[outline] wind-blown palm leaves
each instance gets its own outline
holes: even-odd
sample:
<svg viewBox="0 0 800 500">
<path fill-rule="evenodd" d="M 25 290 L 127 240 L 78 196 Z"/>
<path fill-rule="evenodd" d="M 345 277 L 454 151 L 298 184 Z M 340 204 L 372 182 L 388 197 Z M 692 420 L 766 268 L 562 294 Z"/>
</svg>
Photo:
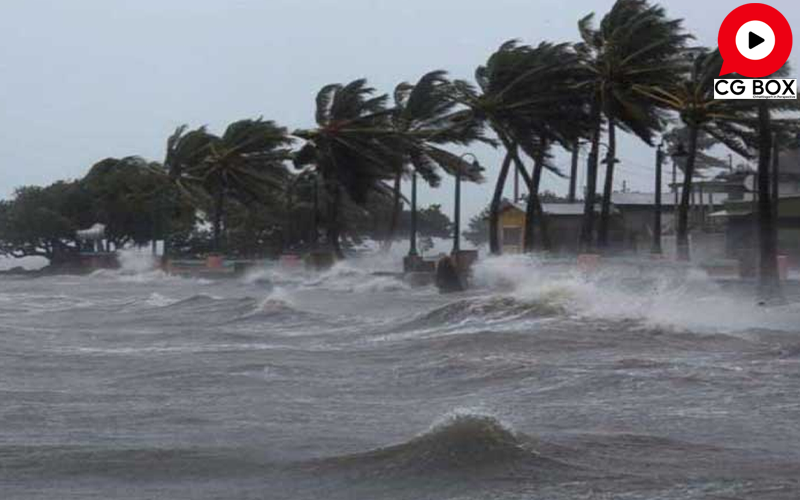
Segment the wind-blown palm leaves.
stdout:
<svg viewBox="0 0 800 500">
<path fill-rule="evenodd" d="M 370 192 L 388 193 L 384 182 L 393 178 L 404 163 L 404 143 L 392 126 L 392 110 L 387 108 L 388 95 L 375 96 L 375 90 L 367 86 L 366 80 L 360 79 L 346 85 L 334 84 L 324 87 L 317 96 L 316 117 L 317 128 L 309 130 L 298 130 L 293 133 L 307 142 L 293 157 L 297 168 L 313 165 L 320 174 L 331 203 L 328 212 L 327 238 L 339 257 L 344 257 L 339 241 L 340 233 L 339 211 L 343 195 L 348 195 L 356 204 L 364 205 Z"/>
<path fill-rule="evenodd" d="M 184 191 L 192 196 L 207 196 L 211 198 L 213 215 L 214 247 L 219 252 L 226 199 L 230 197 L 242 203 L 247 204 L 264 199 L 267 193 L 282 193 L 289 176 L 283 162 L 291 157 L 288 147 L 292 141 L 286 130 L 273 122 L 258 119 L 237 121 L 229 125 L 221 137 L 206 132 L 205 127 L 186 133 L 184 127 L 180 127 L 168 141 L 167 154 L 165 162 L 173 179 Z"/>
<path fill-rule="evenodd" d="M 702 178 L 712 174 L 711 170 L 718 169 L 729 169 L 730 165 L 728 159 L 722 159 L 709 153 L 712 148 L 721 145 L 719 141 L 704 131 L 700 131 L 697 140 L 697 146 L 694 170 L 694 178 Z M 672 128 L 663 134 L 663 138 L 667 146 L 666 152 L 667 156 L 672 157 L 675 164 L 681 172 L 685 171 L 688 156 L 684 150 L 689 140 L 690 132 L 689 127 L 685 125 L 681 125 Z"/>
<path fill-rule="evenodd" d="M 678 257 L 682 260 L 690 260 L 688 215 L 690 206 L 693 178 L 702 158 L 701 154 L 703 134 L 707 134 L 733 151 L 745 157 L 752 157 L 759 150 L 759 169 L 769 172 L 769 153 L 772 130 L 798 126 L 796 116 L 773 119 L 770 115 L 772 111 L 785 112 L 798 110 L 798 102 L 794 100 L 753 101 L 745 100 L 714 100 L 714 79 L 718 78 L 723 64 L 719 50 L 697 49 L 688 54 L 693 57 L 690 74 L 686 77 L 657 89 L 652 89 L 651 96 L 665 106 L 678 112 L 682 121 L 688 129 L 687 150 L 681 199 L 678 216 L 677 243 Z M 790 70 L 787 64 L 776 76 L 785 74 Z"/>
<path fill-rule="evenodd" d="M 616 152 L 616 127 L 631 132 L 651 146 L 656 133 L 661 130 L 665 117 L 657 102 L 649 96 L 653 90 L 672 83 L 685 69 L 685 64 L 678 56 L 691 36 L 683 31 L 681 20 L 669 20 L 662 6 L 650 5 L 646 0 L 618 0 L 604 17 L 598 28 L 592 27 L 593 13 L 579 21 L 579 29 L 582 40 L 578 47 L 590 76 L 584 84 L 591 97 L 592 115 L 591 151 L 589 155 L 587 173 L 587 191 L 581 240 L 584 247 L 590 247 L 594 229 L 594 212 L 600 140 L 604 116 L 608 126 L 608 153 L 606 159 L 606 174 L 598 239 L 599 246 L 604 247 L 608 242 L 610 207 Z"/>
<path fill-rule="evenodd" d="M 718 78 L 723 62 L 718 50 L 714 51 L 700 49 L 693 52 L 694 58 L 688 76 L 661 87 L 647 90 L 650 96 L 662 104 L 678 112 L 682 121 L 688 129 L 688 134 L 686 147 L 688 155 L 683 168 L 684 178 L 678 214 L 677 235 L 677 251 L 679 259 L 690 260 L 688 240 L 688 216 L 691 199 L 692 185 L 696 169 L 702 133 L 707 134 L 742 156 L 751 157 L 753 151 L 747 146 L 756 142 L 750 125 L 753 119 L 753 106 L 751 102 L 735 100 L 715 100 L 713 92 L 714 79 Z"/>
<path fill-rule="evenodd" d="M 471 114 L 470 119 L 487 124 L 493 131 L 506 150 L 506 154 L 498 176 L 490 209 L 490 250 L 496 254 L 500 252 L 498 236 L 498 218 L 502 195 L 510 166 L 513 162 L 528 186 L 530 203 L 535 206 L 538 202 L 538 187 L 526 170 L 519 156 L 520 147 L 535 163 L 535 171 L 544 168 L 559 173 L 544 161 L 548 145 L 553 141 L 572 140 L 579 132 L 575 132 L 585 121 L 585 107 L 582 95 L 573 83 L 579 81 L 581 70 L 576 55 L 568 45 L 541 44 L 537 49 L 511 41 L 503 44 L 489 59 L 486 64 L 475 71 L 479 89 L 464 81 L 454 81 L 454 99 L 468 108 Z M 533 235 L 529 228 L 526 232 L 528 242 Z M 530 218 L 530 228 L 534 218 Z"/>
<path fill-rule="evenodd" d="M 463 112 L 459 110 L 456 102 L 451 99 L 452 86 L 444 71 L 434 71 L 426 74 L 414 85 L 403 82 L 397 86 L 394 93 L 394 107 L 392 117 L 392 125 L 404 145 L 404 163 L 396 174 L 394 190 L 395 203 L 389 241 L 394 231 L 400 206 L 399 180 L 404 171 L 409 168 L 420 174 L 429 185 L 436 187 L 441 182 L 440 169 L 451 175 L 459 174 L 463 180 L 474 182 L 483 182 L 482 172 L 474 168 L 473 164 L 443 148 L 444 144 L 468 145 L 476 140 L 485 141 L 482 124 L 473 120 L 464 120 Z"/>
</svg>

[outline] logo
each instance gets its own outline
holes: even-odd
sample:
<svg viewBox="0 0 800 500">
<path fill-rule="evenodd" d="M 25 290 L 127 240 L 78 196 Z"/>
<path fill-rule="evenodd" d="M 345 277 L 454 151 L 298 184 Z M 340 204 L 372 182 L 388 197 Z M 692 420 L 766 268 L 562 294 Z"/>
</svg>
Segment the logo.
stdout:
<svg viewBox="0 0 800 500">
<path fill-rule="evenodd" d="M 757 3 L 749 3 L 741 6 L 731 12 L 722 23 L 718 37 L 718 45 L 724 61 L 720 76 L 735 72 L 748 78 L 762 78 L 773 74 L 783 67 L 791 54 L 793 42 L 792 31 L 786 18 L 776 9 L 768 5 Z"/>
<path fill-rule="evenodd" d="M 715 99 L 797 99 L 797 79 L 715 79 L 714 88 Z"/>
<path fill-rule="evenodd" d="M 720 76 L 735 73 L 749 79 L 716 79 L 714 85 L 715 99 L 797 99 L 797 79 L 758 79 L 774 74 L 785 65 L 792 51 L 793 39 L 791 28 L 785 17 L 776 9 L 768 5 L 756 3 L 751 3 L 739 7 L 728 14 L 721 26 L 718 37 L 718 43 L 723 62 Z"/>
</svg>

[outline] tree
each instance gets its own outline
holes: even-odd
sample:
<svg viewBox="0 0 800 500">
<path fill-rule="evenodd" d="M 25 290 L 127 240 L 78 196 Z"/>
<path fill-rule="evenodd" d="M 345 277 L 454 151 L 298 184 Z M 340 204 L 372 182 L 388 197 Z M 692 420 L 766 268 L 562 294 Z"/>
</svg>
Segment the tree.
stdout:
<svg viewBox="0 0 800 500">
<path fill-rule="evenodd" d="M 197 193 L 198 188 L 211 199 L 214 249 L 221 252 L 221 235 L 224 223 L 226 199 L 231 198 L 245 205 L 261 201 L 284 191 L 289 175 L 283 162 L 290 158 L 289 146 L 292 141 L 285 129 L 270 121 L 246 119 L 231 123 L 220 138 L 207 133 L 203 128 L 183 136 L 180 132 L 169 139 L 167 156 L 173 176 L 192 192 Z"/>
<path fill-rule="evenodd" d="M 689 54 L 693 57 L 690 72 L 684 77 L 676 78 L 673 83 L 646 91 L 651 97 L 670 109 L 679 113 L 681 120 L 687 127 L 686 157 L 683 169 L 684 176 L 678 213 L 677 236 L 677 255 L 680 260 L 690 261 L 690 252 L 688 239 L 689 227 L 688 220 L 692 189 L 699 152 L 702 148 L 701 133 L 706 134 L 744 157 L 752 157 L 751 146 L 756 142 L 752 129 L 753 102 L 738 100 L 715 100 L 713 87 L 714 79 L 719 78 L 723 60 L 718 50 L 698 49 Z"/>
<path fill-rule="evenodd" d="M 594 230 L 595 206 L 600 140 L 604 118 L 607 125 L 608 147 L 600 223 L 597 236 L 599 248 L 607 248 L 610 217 L 610 207 L 616 156 L 616 129 L 620 128 L 635 135 L 652 147 L 655 134 L 661 130 L 665 118 L 658 101 L 651 97 L 651 91 L 669 84 L 684 71 L 685 64 L 678 56 L 691 36 L 683 32 L 681 20 L 669 20 L 663 7 L 649 4 L 646 0 L 617 0 L 596 29 L 592 24 L 593 13 L 585 17 L 578 23 L 582 41 L 578 47 L 589 76 L 583 85 L 590 96 L 592 120 L 591 145 L 587 170 L 587 185 L 581 241 L 584 248 L 590 248 Z"/>
<path fill-rule="evenodd" d="M 475 246 L 478 247 L 488 243 L 490 234 L 489 227 L 490 207 L 486 207 L 481 212 L 470 219 L 468 223 L 467 230 L 463 232 L 464 237 Z"/>
<path fill-rule="evenodd" d="M 122 159 L 108 158 L 95 164 L 80 182 L 82 186 L 91 197 L 92 201 L 91 213 L 92 223 L 98 222 L 105 225 L 105 237 L 117 247 L 121 247 L 130 242 L 140 245 L 155 240 L 163 218 L 159 201 L 162 192 L 170 186 L 162 167 L 156 163 L 149 163 L 139 157 L 127 157 Z"/>
<path fill-rule="evenodd" d="M 435 238 L 450 238 L 453 234 L 453 223 L 447 214 L 443 213 L 440 204 L 433 204 L 425 208 L 419 209 L 417 213 L 418 224 L 418 231 L 421 236 Z M 410 230 L 411 211 L 404 211 L 401 216 L 400 227 L 404 230 Z"/>
<path fill-rule="evenodd" d="M 457 111 L 457 103 L 451 99 L 452 83 L 446 78 L 446 72 L 439 70 L 424 74 L 415 85 L 401 83 L 395 88 L 392 125 L 402 139 L 405 145 L 405 161 L 395 176 L 393 189 L 394 205 L 387 242 L 393 238 L 401 205 L 400 180 L 404 170 L 408 170 L 409 166 L 434 188 L 440 184 L 440 169 L 450 175 L 460 173 L 463 180 L 478 182 L 484 180 L 480 171 L 474 169 L 472 164 L 441 147 L 448 144 L 466 146 L 476 140 L 485 141 L 483 134 L 483 127 L 479 122 L 460 119 L 461 115 Z"/>
<path fill-rule="evenodd" d="M 796 138 L 800 122 L 797 118 L 796 112 L 800 109 L 800 104 L 797 100 L 775 101 L 761 100 L 757 102 L 758 172 L 758 205 L 760 292 L 764 299 L 776 297 L 780 292 L 780 281 L 777 258 L 778 252 L 777 210 L 778 202 L 777 186 L 779 182 L 777 168 L 780 143 L 786 141 L 789 136 Z M 779 110 L 784 117 L 778 120 L 772 117 L 772 110 Z M 779 73 L 783 75 L 789 72 L 788 63 Z M 786 112 L 794 112 L 790 117 Z"/>
<path fill-rule="evenodd" d="M 91 200 L 78 182 L 59 181 L 47 187 L 29 186 L 18 188 L 15 192 L 13 199 L 0 202 L 0 254 L 16 258 L 35 256 L 45 257 L 53 264 L 61 264 L 67 262 L 77 254 L 79 247 L 75 233 L 86 220 L 80 212 L 88 213 Z"/>
<path fill-rule="evenodd" d="M 344 257 L 340 242 L 341 230 L 340 210 L 344 195 L 360 206 L 366 204 L 369 193 L 378 192 L 391 196 L 384 182 L 393 179 L 404 163 L 405 144 L 391 123 L 393 111 L 386 106 L 388 97 L 384 95 L 375 96 L 375 90 L 367 86 L 366 80 L 360 79 L 346 85 L 334 84 L 323 87 L 316 97 L 316 129 L 296 130 L 294 134 L 307 142 L 294 156 L 295 167 L 313 166 L 319 173 L 330 201 L 327 224 L 327 239 L 339 258 Z"/>
<path fill-rule="evenodd" d="M 567 45 L 541 44 L 537 49 L 512 41 L 503 44 L 476 73 L 477 88 L 465 81 L 454 81 L 454 99 L 468 108 L 465 119 L 487 124 L 493 131 L 506 153 L 496 183 L 490 209 L 490 249 L 493 254 L 501 253 L 498 235 L 498 217 L 506 180 L 512 162 L 523 177 L 530 193 L 534 193 L 531 203 L 537 203 L 538 185 L 525 168 L 519 155 L 519 148 L 535 162 L 535 171 L 550 167 L 544 161 L 547 149 L 555 133 L 559 140 L 564 134 L 558 125 L 571 121 L 573 126 L 584 123 L 584 101 L 571 80 L 578 79 L 580 68 L 576 57 Z"/>
</svg>

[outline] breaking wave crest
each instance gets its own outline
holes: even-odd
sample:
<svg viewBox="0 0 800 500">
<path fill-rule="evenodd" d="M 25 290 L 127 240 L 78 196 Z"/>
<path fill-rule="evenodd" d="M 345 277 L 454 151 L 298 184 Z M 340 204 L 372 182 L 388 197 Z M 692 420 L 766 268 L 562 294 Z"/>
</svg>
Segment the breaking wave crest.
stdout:
<svg viewBox="0 0 800 500">
<path fill-rule="evenodd" d="M 364 453 L 323 460 L 315 464 L 324 468 L 354 468 L 365 473 L 383 475 L 414 474 L 431 474 L 451 472 L 473 472 L 488 468 L 497 469 L 520 463 L 535 462 L 543 466 L 561 464 L 541 457 L 526 444 L 526 439 L 492 416 L 463 413 L 456 413 L 437 423 L 428 431 L 404 443 Z"/>
</svg>

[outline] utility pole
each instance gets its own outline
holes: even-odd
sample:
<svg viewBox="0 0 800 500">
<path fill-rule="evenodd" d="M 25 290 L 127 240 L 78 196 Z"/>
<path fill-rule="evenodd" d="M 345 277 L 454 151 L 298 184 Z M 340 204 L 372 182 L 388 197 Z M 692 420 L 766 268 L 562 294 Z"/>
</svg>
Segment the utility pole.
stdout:
<svg viewBox="0 0 800 500">
<path fill-rule="evenodd" d="M 662 224 L 661 216 L 662 206 L 662 181 L 663 147 L 663 140 L 656 150 L 656 164 L 655 187 L 655 203 L 653 227 L 653 239 L 651 251 L 652 254 L 662 254 L 662 246 L 661 242 Z"/>
</svg>

